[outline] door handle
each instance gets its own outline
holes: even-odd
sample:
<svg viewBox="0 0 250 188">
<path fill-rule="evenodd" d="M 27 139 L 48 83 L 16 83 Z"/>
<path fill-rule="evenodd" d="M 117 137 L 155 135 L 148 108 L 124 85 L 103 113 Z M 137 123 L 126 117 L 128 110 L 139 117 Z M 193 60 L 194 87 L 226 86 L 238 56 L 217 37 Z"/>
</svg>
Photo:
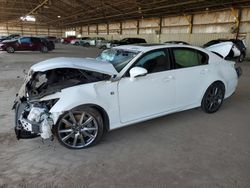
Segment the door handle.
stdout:
<svg viewBox="0 0 250 188">
<path fill-rule="evenodd" d="M 164 79 L 163 77 L 163 82 L 168 82 L 175 79 L 174 78 L 174 77 L 170 75 L 170 76 L 165 77 Z"/>
</svg>

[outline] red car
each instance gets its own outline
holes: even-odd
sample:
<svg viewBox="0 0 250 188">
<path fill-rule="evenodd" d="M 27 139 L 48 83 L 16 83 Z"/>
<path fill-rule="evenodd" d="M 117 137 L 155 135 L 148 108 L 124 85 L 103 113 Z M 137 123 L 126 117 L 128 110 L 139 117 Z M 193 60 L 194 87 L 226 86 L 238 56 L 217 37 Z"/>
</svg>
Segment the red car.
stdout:
<svg viewBox="0 0 250 188">
<path fill-rule="evenodd" d="M 62 43 L 69 44 L 71 43 L 71 41 L 76 39 L 76 36 L 69 36 L 67 37 L 62 39 Z"/>
<path fill-rule="evenodd" d="M 43 38 L 33 37 L 22 37 L 16 40 L 7 40 L 0 43 L 0 50 L 5 51 L 6 51 L 9 53 L 13 53 L 16 51 L 40 51 L 44 53 L 46 53 L 54 49 L 54 46 L 47 40 Z"/>
</svg>

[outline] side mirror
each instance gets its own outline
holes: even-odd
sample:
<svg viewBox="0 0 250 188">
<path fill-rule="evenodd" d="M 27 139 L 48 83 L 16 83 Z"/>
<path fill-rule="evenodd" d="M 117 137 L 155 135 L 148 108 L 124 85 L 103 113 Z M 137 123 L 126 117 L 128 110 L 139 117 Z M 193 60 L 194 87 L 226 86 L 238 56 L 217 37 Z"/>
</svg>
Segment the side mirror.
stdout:
<svg viewBox="0 0 250 188">
<path fill-rule="evenodd" d="M 145 68 L 139 67 L 134 67 L 129 71 L 130 75 L 130 80 L 132 81 L 137 77 L 141 76 L 145 76 L 148 72 Z"/>
</svg>

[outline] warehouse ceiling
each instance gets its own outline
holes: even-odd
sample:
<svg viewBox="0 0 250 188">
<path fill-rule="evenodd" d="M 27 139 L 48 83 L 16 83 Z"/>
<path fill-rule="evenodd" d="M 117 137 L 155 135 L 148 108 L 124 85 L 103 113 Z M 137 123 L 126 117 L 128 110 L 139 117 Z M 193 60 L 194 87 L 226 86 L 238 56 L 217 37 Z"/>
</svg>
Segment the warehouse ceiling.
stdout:
<svg viewBox="0 0 250 188">
<path fill-rule="evenodd" d="M 19 18 L 29 15 L 34 16 L 38 24 L 44 24 L 63 27 L 67 27 L 80 25 L 118 21 L 133 19 L 137 19 L 153 17 L 158 17 L 172 15 L 190 14 L 199 12 L 219 10 L 233 8 L 250 7 L 250 0 L 0 0 L 0 23 L 19 23 L 23 21 Z"/>
</svg>

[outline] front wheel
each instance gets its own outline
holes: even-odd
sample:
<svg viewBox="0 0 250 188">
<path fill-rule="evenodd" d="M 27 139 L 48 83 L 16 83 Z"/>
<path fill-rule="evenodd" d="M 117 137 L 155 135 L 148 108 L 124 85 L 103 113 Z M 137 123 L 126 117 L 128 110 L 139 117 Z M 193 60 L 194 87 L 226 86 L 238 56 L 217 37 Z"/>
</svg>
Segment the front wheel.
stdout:
<svg viewBox="0 0 250 188">
<path fill-rule="evenodd" d="M 202 110 L 208 113 L 213 113 L 217 111 L 218 111 L 222 104 L 224 97 L 225 92 L 225 88 L 223 84 L 219 82 L 217 82 L 213 84 L 209 86 L 209 87 L 206 91 L 203 97 L 201 105 Z"/>
<path fill-rule="evenodd" d="M 100 141 L 103 135 L 104 131 L 104 127 L 102 118 L 100 113 L 96 110 L 92 108 L 88 107 L 84 107 L 84 108 L 69 111 L 62 115 L 58 122 L 55 126 L 55 133 L 60 143 L 64 146 L 70 149 L 81 149 L 89 147 L 94 145 Z"/>
<path fill-rule="evenodd" d="M 6 51 L 9 53 L 14 53 L 15 51 L 15 49 L 14 48 L 10 46 L 11 47 L 7 47 Z"/>
</svg>

